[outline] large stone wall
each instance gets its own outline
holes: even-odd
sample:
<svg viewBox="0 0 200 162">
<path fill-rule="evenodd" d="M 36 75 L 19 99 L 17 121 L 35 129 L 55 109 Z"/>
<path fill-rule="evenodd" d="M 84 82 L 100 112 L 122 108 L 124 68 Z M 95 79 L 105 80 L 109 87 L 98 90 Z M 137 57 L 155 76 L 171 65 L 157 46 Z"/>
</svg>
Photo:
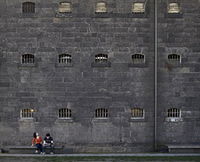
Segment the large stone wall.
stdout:
<svg viewBox="0 0 200 162">
<path fill-rule="evenodd" d="M 199 108 L 200 94 L 199 90 L 200 88 L 200 41 L 200 14 L 199 10 L 200 6 L 200 0 L 190 0 L 192 1 L 182 0 L 178 1 L 181 6 L 181 15 L 179 15 L 172 17 L 166 14 L 166 10 L 167 2 L 171 1 L 159 0 L 159 10 L 158 21 L 159 19 L 158 32 L 159 37 L 158 44 L 159 48 L 158 53 L 158 62 L 159 66 L 158 71 L 158 119 L 159 123 L 158 136 L 158 141 L 160 145 L 167 144 L 199 144 L 200 140 L 200 134 L 199 136 L 200 128 L 200 106 Z M 182 120 L 178 122 L 167 122 L 166 119 L 167 109 L 171 108 L 173 107 L 181 109 L 181 116 Z M 181 57 L 181 64 L 177 66 L 169 65 L 167 61 L 168 54 L 172 54 L 173 53 L 179 54 Z"/>
<path fill-rule="evenodd" d="M 147 9 L 145 15 L 135 15 L 131 13 L 132 1 L 128 0 L 107 0 L 108 9 L 108 13 L 103 15 L 95 14 L 95 6 L 96 0 L 71 0 L 73 8 L 71 14 L 67 14 L 63 17 L 57 13 L 59 0 L 33 0 L 36 4 L 36 13 L 32 15 L 23 15 L 21 12 L 21 5 L 24 0 L 5 0 L 0 2 L 1 9 L 0 26 L 1 59 L 0 70 L 0 130 L 1 138 L 0 143 L 2 146 L 13 145 L 29 145 L 34 131 L 38 132 L 43 136 L 49 131 L 57 143 L 71 147 L 75 147 L 77 151 L 153 151 L 154 114 L 154 5 L 152 0 L 147 2 Z M 97 67 L 91 65 L 94 61 L 94 56 L 99 53 L 104 53 L 108 54 L 111 67 Z M 68 53 L 72 55 L 73 63 L 72 67 L 57 67 L 58 55 L 62 53 Z M 143 53 L 145 56 L 146 64 L 141 67 L 132 67 L 128 65 L 131 63 L 131 56 L 136 53 Z M 36 62 L 34 67 L 21 66 L 21 54 L 30 53 L 35 55 Z M 131 119 L 131 107 L 142 107 L 145 111 L 145 119 L 139 120 L 135 120 Z M 20 110 L 24 108 L 33 108 L 37 110 L 34 114 L 34 120 L 24 120 L 20 119 Z M 68 106 L 72 111 L 72 120 L 62 120 L 58 119 L 58 109 Z M 109 118 L 105 120 L 94 119 L 95 109 L 101 107 L 109 108 Z"/>
</svg>

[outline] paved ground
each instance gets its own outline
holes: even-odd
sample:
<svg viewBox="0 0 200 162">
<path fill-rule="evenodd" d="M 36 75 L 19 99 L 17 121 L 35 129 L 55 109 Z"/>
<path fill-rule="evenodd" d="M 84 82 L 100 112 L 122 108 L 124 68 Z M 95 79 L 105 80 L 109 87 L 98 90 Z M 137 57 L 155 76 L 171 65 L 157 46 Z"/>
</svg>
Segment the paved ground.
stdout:
<svg viewBox="0 0 200 162">
<path fill-rule="evenodd" d="M 152 157 L 164 157 L 169 156 L 167 157 L 172 157 L 176 156 L 181 157 L 196 156 L 200 156 L 200 153 L 189 153 L 185 154 L 179 153 L 180 154 L 174 153 L 175 154 L 169 153 L 130 153 L 124 154 L 120 153 L 110 154 L 52 154 L 54 155 L 47 154 L 43 155 L 37 154 L 6 154 L 2 153 L 1 155 L 0 153 L 0 157 L 6 156 L 7 157 L 39 157 L 43 156 L 48 157 L 95 157 L 93 156 L 100 157 L 147 157 L 145 156 Z"/>
<path fill-rule="evenodd" d="M 200 162 L 200 154 L 179 154 L 159 153 L 152 153 L 124 154 L 117 153 L 113 154 L 56 154 L 52 155 L 46 154 L 47 155 L 27 154 L 0 154 L 0 162 L 42 162 L 92 162 Z"/>
</svg>

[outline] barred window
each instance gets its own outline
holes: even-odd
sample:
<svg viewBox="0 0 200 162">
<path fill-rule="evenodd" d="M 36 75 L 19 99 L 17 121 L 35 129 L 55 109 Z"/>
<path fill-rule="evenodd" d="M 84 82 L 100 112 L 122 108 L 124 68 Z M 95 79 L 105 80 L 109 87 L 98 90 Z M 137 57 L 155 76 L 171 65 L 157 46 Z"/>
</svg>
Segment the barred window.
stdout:
<svg viewBox="0 0 200 162">
<path fill-rule="evenodd" d="M 143 3 L 133 3 L 132 8 L 132 12 L 135 13 L 144 13 L 145 11 L 145 4 Z"/>
<path fill-rule="evenodd" d="M 22 63 L 23 64 L 34 64 L 34 55 L 30 54 L 25 54 L 23 55 L 22 56 L 22 61 L 21 59 Z"/>
<path fill-rule="evenodd" d="M 71 13 L 72 9 L 71 4 L 70 2 L 60 2 L 59 7 L 59 9 L 58 9 L 60 13 Z"/>
<path fill-rule="evenodd" d="M 23 3 L 22 4 L 22 12 L 25 13 L 35 13 L 35 3 L 31 2 L 25 2 Z"/>
<path fill-rule="evenodd" d="M 71 109 L 65 108 L 61 108 L 63 109 L 59 109 L 59 118 L 71 118 L 72 116 L 72 114 Z"/>
<path fill-rule="evenodd" d="M 174 3 L 169 3 L 168 6 L 168 13 L 172 13 L 172 14 L 176 13 L 180 13 L 180 7 L 179 3 L 173 2 Z"/>
<path fill-rule="evenodd" d="M 142 54 L 136 54 L 132 55 L 132 60 L 134 64 L 141 64 L 145 63 L 145 56 Z"/>
<path fill-rule="evenodd" d="M 95 56 L 95 62 L 99 63 L 103 62 L 107 62 L 108 60 L 108 55 L 106 54 L 99 54 Z"/>
<path fill-rule="evenodd" d="M 167 113 L 167 117 L 172 118 L 180 118 L 181 117 L 180 110 L 180 109 L 175 108 L 172 108 L 168 109 Z"/>
<path fill-rule="evenodd" d="M 23 118 L 33 118 L 33 113 L 36 111 L 33 109 L 22 109 L 20 113 L 20 117 Z"/>
<path fill-rule="evenodd" d="M 59 57 L 59 63 L 64 64 L 70 64 L 72 61 L 72 56 L 68 54 L 60 54 Z"/>
<path fill-rule="evenodd" d="M 144 118 L 144 109 L 140 108 L 134 108 L 130 110 L 132 111 L 131 112 L 132 118 Z"/>
<path fill-rule="evenodd" d="M 96 109 L 95 113 L 95 117 L 98 118 L 108 118 L 108 109 L 103 108 L 100 108 Z"/>
<path fill-rule="evenodd" d="M 170 54 L 169 56 L 168 54 L 168 59 L 169 63 L 180 63 L 181 61 L 181 56 L 176 54 Z"/>
<path fill-rule="evenodd" d="M 96 13 L 106 13 L 107 11 L 106 3 L 104 2 L 98 2 L 96 5 Z"/>
</svg>

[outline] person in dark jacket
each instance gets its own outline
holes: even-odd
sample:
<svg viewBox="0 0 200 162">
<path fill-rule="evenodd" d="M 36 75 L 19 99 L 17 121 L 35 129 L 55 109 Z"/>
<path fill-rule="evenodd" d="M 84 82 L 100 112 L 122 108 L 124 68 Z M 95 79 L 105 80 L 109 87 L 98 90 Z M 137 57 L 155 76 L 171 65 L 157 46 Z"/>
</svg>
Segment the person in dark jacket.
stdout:
<svg viewBox="0 0 200 162">
<path fill-rule="evenodd" d="M 54 145 L 53 139 L 50 135 L 50 133 L 47 133 L 44 139 L 43 146 L 43 150 L 45 154 L 45 152 L 46 148 L 50 148 L 51 154 L 55 153 L 54 152 L 54 148 L 53 143 Z"/>
</svg>

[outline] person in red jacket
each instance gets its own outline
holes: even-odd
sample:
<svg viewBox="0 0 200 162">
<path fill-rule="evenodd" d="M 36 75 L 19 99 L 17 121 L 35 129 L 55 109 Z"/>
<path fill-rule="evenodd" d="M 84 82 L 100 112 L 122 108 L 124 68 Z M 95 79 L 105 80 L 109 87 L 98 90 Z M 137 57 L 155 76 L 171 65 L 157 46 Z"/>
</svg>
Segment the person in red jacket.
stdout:
<svg viewBox="0 0 200 162">
<path fill-rule="evenodd" d="M 38 133 L 34 132 L 32 142 L 32 146 L 36 146 L 37 149 L 36 149 L 35 153 L 38 153 L 39 150 L 42 155 L 43 151 L 43 144 L 42 146 L 43 141 L 41 137 L 40 137 Z"/>
</svg>

